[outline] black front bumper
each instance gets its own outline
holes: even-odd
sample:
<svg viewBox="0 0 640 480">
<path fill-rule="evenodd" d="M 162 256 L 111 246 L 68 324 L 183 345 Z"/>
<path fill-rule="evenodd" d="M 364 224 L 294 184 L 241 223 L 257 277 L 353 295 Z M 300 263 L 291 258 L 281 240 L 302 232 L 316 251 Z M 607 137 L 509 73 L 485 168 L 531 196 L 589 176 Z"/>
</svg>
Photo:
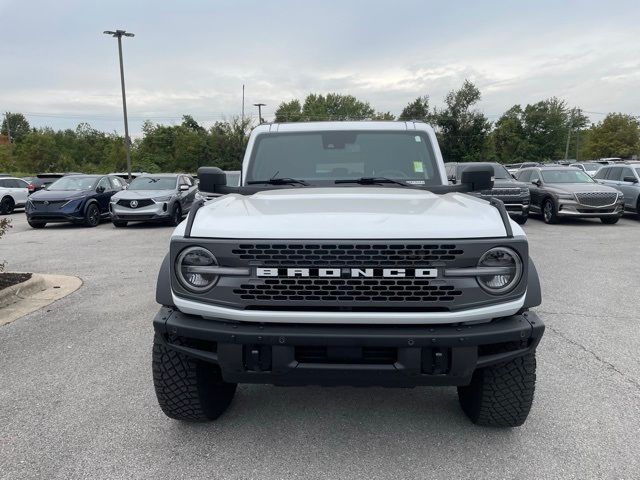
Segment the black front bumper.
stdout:
<svg viewBox="0 0 640 480">
<path fill-rule="evenodd" d="M 203 319 L 163 306 L 154 319 L 154 329 L 166 347 L 197 359 L 219 365 L 226 381 L 236 383 L 265 383 L 279 385 L 375 385 L 405 387 L 424 385 L 467 385 L 476 369 L 502 362 L 524 355 L 535 350 L 544 332 L 544 323 L 531 311 L 482 324 L 460 326 L 442 325 L 420 326 L 310 325 L 236 323 Z"/>
<path fill-rule="evenodd" d="M 35 212 L 27 214 L 27 220 L 36 222 L 57 223 L 74 223 L 78 224 L 84 222 L 84 216 L 82 212 L 78 212 L 70 214 L 59 212 Z"/>
</svg>

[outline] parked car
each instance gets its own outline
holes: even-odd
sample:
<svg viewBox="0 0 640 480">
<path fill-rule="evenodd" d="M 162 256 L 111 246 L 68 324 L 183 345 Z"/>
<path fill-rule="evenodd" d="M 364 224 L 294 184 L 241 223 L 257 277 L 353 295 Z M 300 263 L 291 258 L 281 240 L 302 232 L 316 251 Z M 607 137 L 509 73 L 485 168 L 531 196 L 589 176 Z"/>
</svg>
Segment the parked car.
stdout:
<svg viewBox="0 0 640 480">
<path fill-rule="evenodd" d="M 593 177 L 600 168 L 602 168 L 602 164 L 595 162 L 584 162 L 580 163 L 574 163 L 570 165 L 580 169 L 584 172 Z"/>
<path fill-rule="evenodd" d="M 516 181 L 503 165 L 496 163 L 468 162 L 462 163 L 452 162 L 445 165 L 448 180 L 453 184 L 459 183 L 463 171 L 470 166 L 488 166 L 494 169 L 494 185 L 492 189 L 475 192 L 469 193 L 485 200 L 496 198 L 503 202 L 509 214 L 518 224 L 522 224 L 526 223 L 528 217 L 530 201 L 529 185 Z"/>
<path fill-rule="evenodd" d="M 624 196 L 625 210 L 636 213 L 640 216 L 640 162 L 623 165 L 604 166 L 596 173 L 595 178 L 598 183 L 612 187 L 622 192 Z"/>
<path fill-rule="evenodd" d="M 616 224 L 623 213 L 624 205 L 624 199 L 622 194 L 613 188 L 599 184 L 587 174 L 573 167 L 558 167 L 537 167 L 522 169 L 517 176 L 518 180 L 529 184 L 531 196 L 531 213 L 540 213 L 546 223 L 555 224 L 563 217 L 576 217 L 599 218 L 604 224 Z"/>
<path fill-rule="evenodd" d="M 21 207 L 25 206 L 29 194 L 28 183 L 19 178 L 11 177 L 0 177 L 0 214 L 7 214 L 12 213 L 15 207 Z"/>
<path fill-rule="evenodd" d="M 110 211 L 112 223 L 117 227 L 126 227 L 129 221 L 147 221 L 164 222 L 174 226 L 180 223 L 196 198 L 197 190 L 194 180 L 189 174 L 148 174 L 136 178 L 130 183 L 127 189 L 113 196 L 110 203 Z"/>
<path fill-rule="evenodd" d="M 29 225 L 34 228 L 43 228 L 47 223 L 58 222 L 68 222 L 93 227 L 97 226 L 101 219 L 109 217 L 109 200 L 115 193 L 124 189 L 126 184 L 123 180 L 115 176 L 107 175 L 91 175 L 75 174 L 73 175 L 66 175 L 54 182 L 45 189 L 37 191 L 29 197 L 25 209 Z"/>
<path fill-rule="evenodd" d="M 540 164 L 536 162 L 524 162 L 522 163 L 508 164 L 504 166 L 506 167 L 508 172 L 513 175 L 516 175 L 518 171 L 524 168 L 540 166 Z"/>
</svg>

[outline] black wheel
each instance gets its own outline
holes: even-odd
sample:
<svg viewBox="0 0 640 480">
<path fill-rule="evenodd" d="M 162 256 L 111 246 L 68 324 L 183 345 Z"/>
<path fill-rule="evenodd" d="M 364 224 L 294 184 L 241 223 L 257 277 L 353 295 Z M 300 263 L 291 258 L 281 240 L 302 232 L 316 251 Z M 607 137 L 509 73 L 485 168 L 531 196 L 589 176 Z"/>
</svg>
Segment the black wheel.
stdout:
<svg viewBox="0 0 640 480">
<path fill-rule="evenodd" d="M 558 222 L 557 210 L 556 206 L 552 199 L 548 199 L 543 202 L 542 212 L 545 223 L 550 224 L 554 224 Z"/>
<path fill-rule="evenodd" d="M 600 219 L 603 224 L 611 225 L 614 224 L 618 223 L 620 217 L 616 216 L 617 217 L 601 217 Z"/>
<path fill-rule="evenodd" d="M 193 359 L 166 347 L 156 332 L 154 339 L 152 362 L 153 379 L 156 394 L 160 407 L 167 416 L 179 420 L 201 422 L 213 420 L 219 417 L 229 406 L 234 396 L 237 384 L 223 382 L 219 366 Z M 174 338 L 175 343 L 183 343 Z"/>
<path fill-rule="evenodd" d="M 520 225 L 524 225 L 527 221 L 528 217 L 526 216 L 517 216 L 513 218 L 515 222 L 519 224 Z"/>
<path fill-rule="evenodd" d="M 536 365 L 535 352 L 507 362 L 474 371 L 470 385 L 458 387 L 459 400 L 463 410 L 472 422 L 481 426 L 514 427 L 522 425 L 528 416 L 534 397 L 536 374 Z"/>
<path fill-rule="evenodd" d="M 0 201 L 0 214 L 9 214 L 13 212 L 15 205 L 15 203 L 12 197 L 6 196 Z"/>
<path fill-rule="evenodd" d="M 91 203 L 86 209 L 84 221 L 85 226 L 90 227 L 95 227 L 99 225 L 100 221 L 100 212 L 98 207 L 95 203 Z"/>
<path fill-rule="evenodd" d="M 44 228 L 46 226 L 46 222 L 40 222 L 36 221 L 28 220 L 28 224 L 33 228 L 38 229 Z"/>
<path fill-rule="evenodd" d="M 170 226 L 175 226 L 179 225 L 182 220 L 182 213 L 180 205 L 177 203 L 175 203 L 172 209 L 170 218 L 168 222 Z"/>
<path fill-rule="evenodd" d="M 128 223 L 127 221 L 121 221 L 113 220 L 112 222 L 115 227 L 119 228 L 126 227 Z"/>
</svg>

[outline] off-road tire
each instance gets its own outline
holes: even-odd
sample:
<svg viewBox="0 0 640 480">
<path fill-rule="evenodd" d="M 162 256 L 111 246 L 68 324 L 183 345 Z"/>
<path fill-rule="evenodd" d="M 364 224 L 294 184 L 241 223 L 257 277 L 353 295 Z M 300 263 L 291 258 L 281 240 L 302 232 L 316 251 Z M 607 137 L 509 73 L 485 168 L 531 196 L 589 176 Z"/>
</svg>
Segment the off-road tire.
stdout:
<svg viewBox="0 0 640 480">
<path fill-rule="evenodd" d="M 94 203 L 90 203 L 87 207 L 85 213 L 84 221 L 84 225 L 88 227 L 97 227 L 100 222 L 100 211 L 98 205 Z"/>
<path fill-rule="evenodd" d="M 8 214 L 12 213 L 15 207 L 15 203 L 12 197 L 8 196 L 4 197 L 0 200 L 0 214 Z"/>
<path fill-rule="evenodd" d="M 46 222 L 41 222 L 28 220 L 28 224 L 33 228 L 38 229 L 44 228 L 46 226 Z"/>
<path fill-rule="evenodd" d="M 554 224 L 558 223 L 557 207 L 552 199 L 546 199 L 542 205 L 542 216 L 545 223 L 550 224 Z"/>
<path fill-rule="evenodd" d="M 168 225 L 175 226 L 179 225 L 182 220 L 182 213 L 180 205 L 176 202 L 172 208 L 170 217 L 168 221 Z"/>
<path fill-rule="evenodd" d="M 504 427 L 517 427 L 524 423 L 529 413 L 534 397 L 536 374 L 536 364 L 535 353 L 531 353 L 507 362 L 479 369 L 474 372 L 470 385 L 458 387 L 458 397 L 463 410 L 472 422 L 481 426 Z"/>
<path fill-rule="evenodd" d="M 119 221 L 113 220 L 112 222 L 114 226 L 118 228 L 127 227 L 128 222 L 126 221 Z"/>
<path fill-rule="evenodd" d="M 214 420 L 224 413 L 229 406 L 234 396 L 237 385 L 223 381 L 219 367 L 213 364 L 194 359 L 166 347 L 161 338 L 156 332 L 154 339 L 152 362 L 152 368 L 155 391 L 160 407 L 168 417 L 179 420 L 195 422 L 202 422 Z M 172 343 L 181 344 L 178 338 L 172 339 Z"/>
<path fill-rule="evenodd" d="M 601 217 L 600 219 L 603 224 L 612 225 L 618 223 L 620 217 L 615 216 L 617 217 Z"/>
<path fill-rule="evenodd" d="M 516 223 L 520 225 L 524 225 L 527 222 L 528 218 L 527 216 L 516 216 L 513 218 Z"/>
</svg>

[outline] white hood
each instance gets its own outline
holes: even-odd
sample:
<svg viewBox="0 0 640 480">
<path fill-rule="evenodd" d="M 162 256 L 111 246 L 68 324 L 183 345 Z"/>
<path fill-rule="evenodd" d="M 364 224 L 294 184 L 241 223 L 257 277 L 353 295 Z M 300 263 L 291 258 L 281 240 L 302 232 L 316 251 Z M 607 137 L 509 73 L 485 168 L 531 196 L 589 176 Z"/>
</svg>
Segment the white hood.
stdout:
<svg viewBox="0 0 640 480">
<path fill-rule="evenodd" d="M 191 233 L 193 237 L 251 239 L 446 239 L 497 237 L 504 237 L 506 233 L 499 212 L 485 201 L 464 194 L 454 193 L 439 195 L 417 189 L 362 187 L 341 187 L 337 188 L 298 188 L 264 191 L 248 196 L 232 194 L 210 201 L 198 211 Z M 176 229 L 174 235 L 183 236 L 186 221 Z M 523 235 L 522 231 L 515 223 L 511 222 L 514 235 Z"/>
</svg>

